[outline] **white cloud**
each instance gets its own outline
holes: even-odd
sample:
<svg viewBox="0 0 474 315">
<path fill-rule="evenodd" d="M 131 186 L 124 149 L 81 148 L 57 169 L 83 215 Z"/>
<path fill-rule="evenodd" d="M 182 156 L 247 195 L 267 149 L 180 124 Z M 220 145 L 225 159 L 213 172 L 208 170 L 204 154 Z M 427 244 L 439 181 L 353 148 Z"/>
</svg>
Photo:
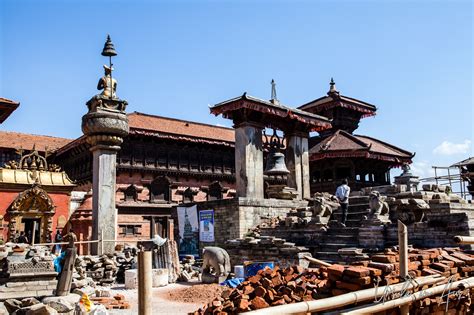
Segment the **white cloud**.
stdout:
<svg viewBox="0 0 474 315">
<path fill-rule="evenodd" d="M 429 162 L 425 161 L 417 161 L 415 162 L 414 162 L 410 165 L 411 169 L 411 171 L 413 174 L 422 178 L 434 177 L 434 170 Z"/>
<path fill-rule="evenodd" d="M 464 154 L 468 153 L 471 145 L 471 141 L 466 139 L 463 143 L 457 143 L 459 144 L 448 142 L 450 141 L 444 141 L 433 150 L 433 154 L 440 155 L 449 155 Z"/>
</svg>

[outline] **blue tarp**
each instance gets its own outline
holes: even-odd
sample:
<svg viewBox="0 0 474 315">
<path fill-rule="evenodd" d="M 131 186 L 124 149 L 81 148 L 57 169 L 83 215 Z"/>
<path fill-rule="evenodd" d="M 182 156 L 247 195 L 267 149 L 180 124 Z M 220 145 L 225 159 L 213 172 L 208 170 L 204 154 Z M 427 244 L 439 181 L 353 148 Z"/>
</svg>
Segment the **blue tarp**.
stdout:
<svg viewBox="0 0 474 315">
<path fill-rule="evenodd" d="M 228 287 L 234 288 L 236 287 L 246 279 L 243 278 L 234 278 L 225 281 L 219 284 L 225 286 L 230 286 Z"/>
<path fill-rule="evenodd" d="M 54 266 L 56 272 L 60 273 L 62 269 L 62 263 L 64 259 L 65 255 L 66 252 L 64 250 L 59 256 L 55 258 L 53 262 Z"/>
</svg>

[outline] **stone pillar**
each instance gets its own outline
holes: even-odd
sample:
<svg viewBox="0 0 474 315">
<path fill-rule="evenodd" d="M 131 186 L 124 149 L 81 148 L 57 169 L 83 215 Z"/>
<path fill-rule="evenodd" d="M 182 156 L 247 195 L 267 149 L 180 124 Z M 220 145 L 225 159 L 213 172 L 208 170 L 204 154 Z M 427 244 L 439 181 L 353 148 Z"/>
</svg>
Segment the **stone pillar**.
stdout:
<svg viewBox="0 0 474 315">
<path fill-rule="evenodd" d="M 116 178 L 116 159 L 117 151 L 106 146 L 98 145 L 91 148 L 93 156 L 93 209 L 92 218 L 93 222 L 92 231 L 92 239 L 97 240 L 116 240 L 117 216 L 117 212 L 115 204 Z M 103 253 L 113 253 L 115 245 L 113 242 L 104 242 L 102 249 Z M 93 242 L 92 247 L 93 251 L 96 244 Z M 97 254 L 101 254 L 97 250 Z"/>
<path fill-rule="evenodd" d="M 126 101 L 115 98 L 111 99 L 100 95 L 95 95 L 87 104 L 89 111 L 82 119 L 82 130 L 87 137 L 86 140 L 91 145 L 91 149 L 93 156 L 93 195 L 92 240 L 116 240 L 117 218 L 117 213 L 115 205 L 116 163 L 116 156 L 124 137 L 128 134 L 129 129 L 127 117 L 125 113 Z M 99 246 L 99 243 L 91 243 L 91 253 L 97 255 L 114 252 L 115 242 L 103 242 L 103 246 Z"/>
<path fill-rule="evenodd" d="M 310 198 L 310 177 L 309 162 L 308 133 L 297 133 L 293 132 L 286 135 L 287 139 L 286 162 L 287 167 L 290 172 L 288 176 L 288 186 L 297 190 L 298 195 L 298 199 Z"/>
<path fill-rule="evenodd" d="M 263 126 L 246 122 L 240 124 L 235 127 L 235 163 L 237 196 L 240 197 L 264 199 L 263 171 L 263 159 L 262 134 Z"/>
</svg>

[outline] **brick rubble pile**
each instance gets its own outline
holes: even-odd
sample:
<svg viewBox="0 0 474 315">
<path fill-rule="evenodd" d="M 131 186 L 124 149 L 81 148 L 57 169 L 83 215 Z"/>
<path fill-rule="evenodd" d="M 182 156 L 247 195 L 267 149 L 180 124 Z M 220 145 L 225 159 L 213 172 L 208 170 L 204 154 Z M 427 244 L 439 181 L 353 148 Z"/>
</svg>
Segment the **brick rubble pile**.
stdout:
<svg viewBox="0 0 474 315">
<path fill-rule="evenodd" d="M 350 265 L 341 265 L 335 264 L 329 267 L 310 268 L 306 269 L 298 266 L 260 270 L 256 275 L 248 278 L 231 292 L 225 292 L 202 309 L 198 310 L 193 314 L 235 314 L 252 310 L 310 300 L 320 299 L 378 286 L 400 283 L 398 253 L 396 248 L 388 248 L 383 253 L 372 255 L 371 259 L 355 262 Z M 411 277 L 434 275 L 442 275 L 453 281 L 469 277 L 474 275 L 474 256 L 463 252 L 458 248 L 435 248 L 431 249 L 409 249 L 409 273 Z M 421 300 L 411 305 L 416 314 L 429 314 L 437 312 L 446 305 L 439 306 L 440 297 L 434 297 Z M 471 293 L 466 296 L 450 297 L 457 302 L 449 303 L 449 309 L 456 311 L 467 311 Z"/>
</svg>

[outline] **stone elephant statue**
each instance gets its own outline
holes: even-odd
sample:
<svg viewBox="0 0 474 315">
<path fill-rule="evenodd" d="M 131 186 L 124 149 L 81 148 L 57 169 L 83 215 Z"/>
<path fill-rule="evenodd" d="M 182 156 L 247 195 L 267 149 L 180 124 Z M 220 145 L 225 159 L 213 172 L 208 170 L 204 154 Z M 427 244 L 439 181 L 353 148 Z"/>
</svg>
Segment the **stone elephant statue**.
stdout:
<svg viewBox="0 0 474 315">
<path fill-rule="evenodd" d="M 202 282 L 208 283 L 221 282 L 225 280 L 231 271 L 230 257 L 227 252 L 223 248 L 217 247 L 213 247 L 209 246 L 204 248 L 202 258 L 203 258 L 202 271 Z"/>
</svg>

